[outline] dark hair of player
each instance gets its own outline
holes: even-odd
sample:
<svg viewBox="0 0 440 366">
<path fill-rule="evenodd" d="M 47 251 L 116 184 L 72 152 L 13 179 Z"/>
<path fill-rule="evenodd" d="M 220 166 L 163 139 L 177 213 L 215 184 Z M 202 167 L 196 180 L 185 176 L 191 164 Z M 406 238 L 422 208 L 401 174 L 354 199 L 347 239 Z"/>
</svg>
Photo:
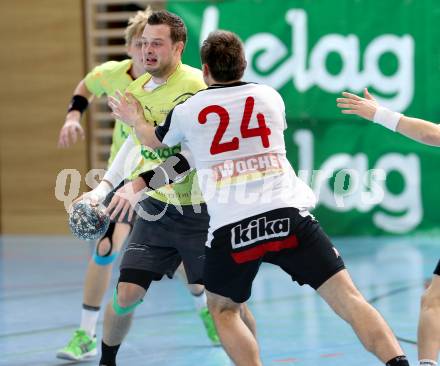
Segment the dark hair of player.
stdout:
<svg viewBox="0 0 440 366">
<path fill-rule="evenodd" d="M 182 19 L 177 15 L 172 13 L 165 10 L 161 10 L 155 11 L 149 16 L 147 23 L 150 25 L 167 25 L 170 29 L 170 36 L 173 43 L 181 41 L 185 46 L 187 38 L 187 30 L 185 25 Z"/>
<path fill-rule="evenodd" d="M 207 64 L 211 75 L 216 81 L 223 82 L 229 82 L 239 80 L 242 78 L 247 64 L 246 62 L 244 50 L 242 42 L 238 36 L 231 32 L 223 30 L 218 30 L 209 34 L 208 38 L 203 43 L 201 50 L 201 58 L 202 64 Z"/>
</svg>

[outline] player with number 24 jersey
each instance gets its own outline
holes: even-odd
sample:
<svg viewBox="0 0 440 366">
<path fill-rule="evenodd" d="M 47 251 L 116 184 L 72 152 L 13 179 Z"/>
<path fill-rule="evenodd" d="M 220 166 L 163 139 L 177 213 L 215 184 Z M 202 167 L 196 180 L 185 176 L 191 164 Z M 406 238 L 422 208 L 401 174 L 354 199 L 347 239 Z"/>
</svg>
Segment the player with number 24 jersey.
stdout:
<svg viewBox="0 0 440 366">
<path fill-rule="evenodd" d="M 181 105 L 176 106 L 168 116 L 164 124 L 156 129 L 156 135 L 162 143 L 170 146 L 183 142 L 192 153 L 195 167 L 198 171 L 199 185 L 208 204 L 208 210 L 211 218 L 210 225 L 211 233 L 220 227 L 252 215 L 283 207 L 297 207 L 300 211 L 314 208 L 315 198 L 311 189 L 297 177 L 286 157 L 286 152 L 283 133 L 286 127 L 284 102 L 278 92 L 269 86 L 252 83 L 238 82 L 233 84 L 212 85 L 207 89 L 201 91 Z"/>
<path fill-rule="evenodd" d="M 253 282 L 262 262 L 267 262 L 278 266 L 300 285 L 308 284 L 320 294 L 333 310 L 351 325 L 364 345 L 387 366 L 410 366 L 391 329 L 376 310 L 369 305 L 354 285 L 339 253 L 313 216 L 307 211 L 316 204 L 312 190 L 299 180 L 287 160 L 283 133 L 286 127 L 285 108 L 280 95 L 269 86 L 241 82 L 247 64 L 241 39 L 231 32 L 219 30 L 211 33 L 203 43 L 200 54 L 204 79 L 209 88 L 200 92 L 170 112 L 163 126 L 154 128 L 139 117 L 139 108 L 122 97 L 114 103 L 114 112 L 124 121 L 132 125 L 143 144 L 154 148 L 161 144 L 172 145 L 180 142 L 190 151 L 210 216 L 209 235 L 205 249 L 205 261 L 203 277 L 211 313 L 215 321 L 223 347 L 237 366 L 262 366 L 254 323 L 241 318 L 243 303 L 250 298 Z M 149 176 L 142 175 L 134 181 L 132 187 L 154 189 Z M 173 173 L 179 173 L 176 165 Z M 170 176 L 163 171 L 162 176 Z"/>
</svg>

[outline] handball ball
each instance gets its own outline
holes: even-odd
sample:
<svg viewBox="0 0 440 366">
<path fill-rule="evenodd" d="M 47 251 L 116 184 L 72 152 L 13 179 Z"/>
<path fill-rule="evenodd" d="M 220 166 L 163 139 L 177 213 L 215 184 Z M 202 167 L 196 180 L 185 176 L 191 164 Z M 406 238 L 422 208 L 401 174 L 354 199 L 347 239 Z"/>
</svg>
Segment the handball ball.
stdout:
<svg viewBox="0 0 440 366">
<path fill-rule="evenodd" d="M 69 215 L 69 227 L 75 237 L 84 240 L 95 240 L 101 238 L 106 232 L 110 223 L 110 218 L 104 211 L 105 207 L 102 205 L 96 206 L 84 201 L 81 201 L 74 204 L 71 209 Z"/>
</svg>

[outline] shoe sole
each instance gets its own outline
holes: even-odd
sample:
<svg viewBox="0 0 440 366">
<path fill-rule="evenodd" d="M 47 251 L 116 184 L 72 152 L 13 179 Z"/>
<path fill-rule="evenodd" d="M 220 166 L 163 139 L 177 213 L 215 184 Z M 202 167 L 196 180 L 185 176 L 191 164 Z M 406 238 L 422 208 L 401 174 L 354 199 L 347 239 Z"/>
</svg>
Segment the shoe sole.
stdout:
<svg viewBox="0 0 440 366">
<path fill-rule="evenodd" d="M 79 357 L 76 357 L 68 353 L 62 352 L 58 352 L 56 355 L 56 357 L 60 359 L 76 361 L 80 361 L 93 358 L 97 356 L 97 351 L 96 349 L 94 350 L 89 352 Z"/>
</svg>

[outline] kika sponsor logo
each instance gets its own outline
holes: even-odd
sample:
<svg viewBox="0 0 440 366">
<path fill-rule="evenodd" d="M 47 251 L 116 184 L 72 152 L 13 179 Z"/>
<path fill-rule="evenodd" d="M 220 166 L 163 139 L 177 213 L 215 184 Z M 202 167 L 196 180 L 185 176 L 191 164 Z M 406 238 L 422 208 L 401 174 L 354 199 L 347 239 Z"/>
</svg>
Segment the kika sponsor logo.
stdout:
<svg viewBox="0 0 440 366">
<path fill-rule="evenodd" d="M 233 249 L 241 248 L 262 240 L 284 237 L 288 236 L 290 229 L 290 218 L 285 218 L 268 221 L 266 217 L 262 217 L 258 219 L 250 221 L 248 225 L 244 226 L 241 224 L 234 226 L 231 230 L 231 234 L 232 238 L 231 242 Z"/>
<path fill-rule="evenodd" d="M 271 153 L 266 153 L 248 157 L 242 159 L 228 160 L 220 164 L 212 166 L 212 168 L 214 175 L 214 179 L 218 182 L 226 179 L 235 178 L 244 175 L 248 175 L 256 173 L 259 175 L 263 174 L 279 172 L 282 171 L 282 166 L 277 154 Z"/>
</svg>

